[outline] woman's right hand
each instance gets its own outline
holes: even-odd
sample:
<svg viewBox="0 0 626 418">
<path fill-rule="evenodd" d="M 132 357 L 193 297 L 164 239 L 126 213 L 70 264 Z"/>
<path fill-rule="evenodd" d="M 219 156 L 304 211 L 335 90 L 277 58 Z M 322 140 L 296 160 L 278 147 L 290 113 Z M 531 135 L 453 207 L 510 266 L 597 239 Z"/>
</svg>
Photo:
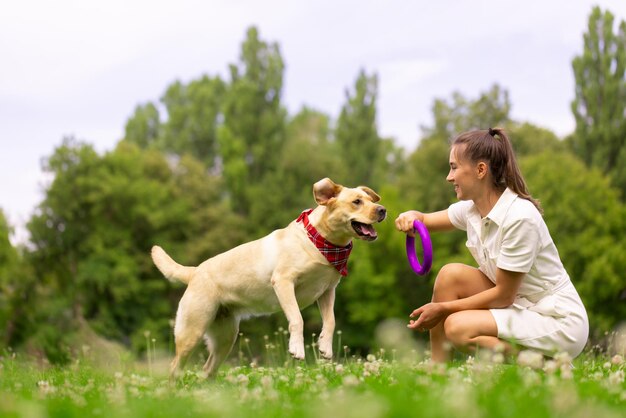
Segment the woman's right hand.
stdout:
<svg viewBox="0 0 626 418">
<path fill-rule="evenodd" d="M 399 231 L 407 233 L 409 236 L 414 237 L 415 235 L 414 224 L 413 226 L 415 220 L 420 220 L 418 221 L 423 222 L 424 218 L 424 214 L 418 211 L 412 210 L 405 212 L 401 213 L 395 220 L 395 226 Z"/>
</svg>

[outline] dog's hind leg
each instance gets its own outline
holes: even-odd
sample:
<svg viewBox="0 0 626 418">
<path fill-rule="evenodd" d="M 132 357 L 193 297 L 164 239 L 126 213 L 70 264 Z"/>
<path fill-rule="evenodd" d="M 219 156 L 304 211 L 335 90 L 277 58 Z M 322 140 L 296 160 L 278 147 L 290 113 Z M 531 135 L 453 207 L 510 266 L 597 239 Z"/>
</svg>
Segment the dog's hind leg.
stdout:
<svg viewBox="0 0 626 418">
<path fill-rule="evenodd" d="M 208 297 L 189 296 L 187 291 L 182 298 L 178 309 L 174 331 L 175 335 L 176 354 L 170 366 L 170 378 L 175 378 L 182 369 L 189 357 L 193 352 L 205 333 L 208 325 L 214 320 L 219 305 L 217 302 Z"/>
<path fill-rule="evenodd" d="M 217 373 L 219 367 L 231 351 L 237 337 L 239 330 L 239 319 L 231 315 L 216 318 L 209 328 L 206 337 L 206 344 L 209 352 L 209 356 L 204 366 L 204 372 L 208 378 L 214 377 Z"/>
</svg>

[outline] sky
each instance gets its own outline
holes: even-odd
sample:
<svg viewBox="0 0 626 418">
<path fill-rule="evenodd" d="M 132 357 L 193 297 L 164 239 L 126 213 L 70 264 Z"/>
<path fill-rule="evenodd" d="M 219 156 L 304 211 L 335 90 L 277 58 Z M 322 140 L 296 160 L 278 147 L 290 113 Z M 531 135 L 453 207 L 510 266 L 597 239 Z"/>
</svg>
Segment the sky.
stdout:
<svg viewBox="0 0 626 418">
<path fill-rule="evenodd" d="M 123 136 L 125 123 L 139 104 L 158 101 L 168 85 L 177 80 L 186 83 L 205 74 L 228 78 L 228 65 L 237 62 L 247 28 L 255 25 L 264 41 L 277 43 L 286 64 L 282 102 L 292 116 L 305 106 L 327 113 L 335 120 L 360 70 L 379 75 L 377 125 L 381 135 L 392 138 L 409 152 L 419 144 L 422 126 L 433 125 L 431 106 L 436 98 L 449 100 L 455 90 L 473 100 L 496 83 L 510 92 L 512 119 L 534 123 L 564 137 L 575 129 L 570 104 L 575 95 L 571 60 L 581 53 L 589 15 L 594 4 L 612 12 L 618 22 L 626 19 L 626 0 L 547 0 L 485 0 L 481 1 L 439 0 L 333 1 L 241 0 L 107 0 L 21 0 L 0 4 L 0 207 L 14 228 L 13 243 L 25 243 L 28 237 L 24 226 L 43 197 L 50 179 L 41 169 L 41 164 L 68 135 L 90 143 L 101 153 L 111 150 Z"/>
</svg>

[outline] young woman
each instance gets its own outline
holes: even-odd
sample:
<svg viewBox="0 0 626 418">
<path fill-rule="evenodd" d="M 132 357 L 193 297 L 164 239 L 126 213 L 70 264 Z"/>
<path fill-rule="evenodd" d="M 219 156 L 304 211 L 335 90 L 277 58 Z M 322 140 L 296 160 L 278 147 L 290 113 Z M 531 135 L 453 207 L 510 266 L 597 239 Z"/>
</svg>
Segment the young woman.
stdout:
<svg viewBox="0 0 626 418">
<path fill-rule="evenodd" d="M 540 203 L 531 197 L 518 166 L 509 138 L 501 129 L 466 131 L 453 140 L 449 157 L 450 171 L 446 180 L 453 185 L 459 201 L 442 211 L 431 213 L 410 211 L 400 214 L 395 222 L 397 229 L 413 235 L 413 221 L 417 219 L 423 222 L 430 231 L 443 231 L 455 228 L 467 231 L 467 247 L 478 264 L 478 268 L 456 263 L 446 265 L 439 271 L 434 285 L 432 301 L 412 311 L 409 327 L 421 331 L 430 330 L 432 361 L 442 362 L 450 359 L 450 346 L 469 353 L 479 347 L 493 349 L 502 344 L 508 352 L 512 349 L 511 341 L 520 346 L 530 348 L 549 356 L 565 351 L 575 358 L 582 351 L 588 338 L 588 320 L 585 308 L 564 267 L 543 218 Z"/>
</svg>

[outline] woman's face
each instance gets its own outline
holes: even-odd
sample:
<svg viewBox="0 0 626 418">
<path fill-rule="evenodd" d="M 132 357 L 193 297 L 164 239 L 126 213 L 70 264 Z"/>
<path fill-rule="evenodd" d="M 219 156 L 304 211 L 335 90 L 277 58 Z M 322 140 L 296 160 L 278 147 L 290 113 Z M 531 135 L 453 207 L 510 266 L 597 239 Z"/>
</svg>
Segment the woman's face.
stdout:
<svg viewBox="0 0 626 418">
<path fill-rule="evenodd" d="M 453 184 L 458 200 L 471 200 L 479 183 L 477 174 L 476 165 L 462 157 L 462 152 L 457 148 L 461 146 L 453 146 L 450 151 L 449 162 L 450 170 L 446 180 L 452 184 Z"/>
</svg>

